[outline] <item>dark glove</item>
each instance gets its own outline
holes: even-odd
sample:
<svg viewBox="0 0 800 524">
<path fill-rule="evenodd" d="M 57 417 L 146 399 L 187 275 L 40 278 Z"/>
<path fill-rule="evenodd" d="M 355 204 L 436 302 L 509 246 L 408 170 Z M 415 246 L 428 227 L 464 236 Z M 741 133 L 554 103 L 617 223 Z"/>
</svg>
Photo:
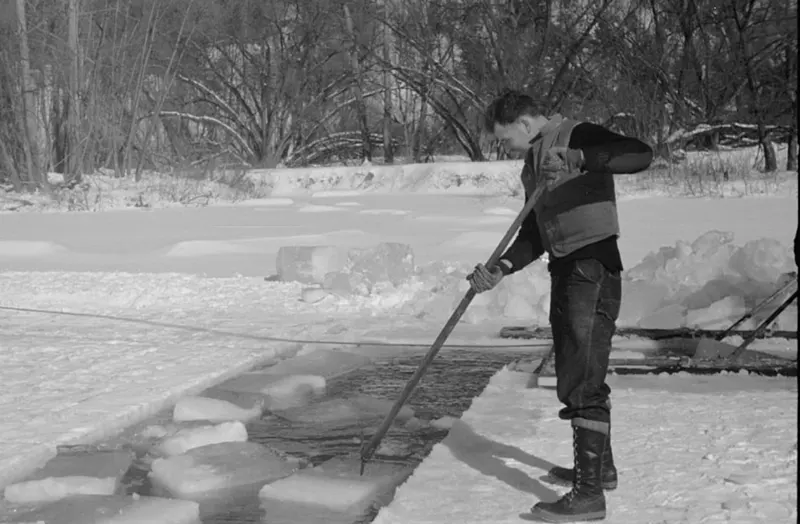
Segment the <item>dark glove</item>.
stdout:
<svg viewBox="0 0 800 524">
<path fill-rule="evenodd" d="M 497 265 L 489 269 L 483 264 L 478 264 L 473 272 L 467 276 L 467 280 L 469 281 L 472 288 L 476 293 L 482 293 L 490 290 L 497 286 L 504 276 L 504 273 L 501 267 Z"/>
</svg>

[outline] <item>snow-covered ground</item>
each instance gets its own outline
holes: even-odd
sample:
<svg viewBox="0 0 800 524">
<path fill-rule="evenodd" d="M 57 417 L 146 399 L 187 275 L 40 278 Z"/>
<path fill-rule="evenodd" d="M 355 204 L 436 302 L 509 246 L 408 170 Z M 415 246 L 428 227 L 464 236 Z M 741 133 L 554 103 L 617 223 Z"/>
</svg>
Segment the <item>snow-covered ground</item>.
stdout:
<svg viewBox="0 0 800 524">
<path fill-rule="evenodd" d="M 616 375 L 609 380 L 613 398 L 612 430 L 615 459 L 620 478 L 618 490 L 607 493 L 608 518 L 604 521 L 615 524 L 676 523 L 793 523 L 797 521 L 797 385 L 795 379 L 770 379 L 742 376 L 636 378 Z M 474 400 L 471 407 L 397 492 L 393 503 L 378 514 L 375 524 L 504 523 L 524 522 L 519 517 L 539 500 L 553 501 L 567 490 L 546 482 L 546 470 L 556 465 L 569 466 L 573 463 L 570 425 L 556 417 L 559 406 L 552 389 L 525 389 L 526 375 L 505 370 L 494 376 L 482 395 Z"/>
<path fill-rule="evenodd" d="M 521 198 L 473 191 L 384 193 L 332 190 L 324 180 L 319 187 L 286 187 L 267 198 L 222 206 L 133 210 L 93 213 L 7 213 L 0 216 L 0 456 L 0 487 L 52 456 L 56 445 L 96 439 L 150 415 L 182 394 L 201 390 L 249 367 L 298 350 L 300 344 L 275 338 L 350 342 L 372 340 L 429 344 L 465 290 L 463 276 L 473 264 L 486 258 L 521 206 Z M 763 296 L 781 273 L 795 269 L 788 253 L 798 217 L 796 179 L 785 193 L 730 199 L 692 199 L 633 194 L 620 200 L 621 248 L 626 267 L 639 271 L 628 279 L 630 301 L 640 310 L 628 320 L 635 325 L 647 312 L 680 323 L 724 299 L 739 297 L 718 307 L 710 323 L 729 323 L 739 307 Z M 755 451 L 796 471 L 796 382 L 745 377 L 748 394 L 718 393 L 715 385 L 729 384 L 727 376 L 701 393 L 651 391 L 653 382 L 620 383 L 615 395 L 618 447 L 630 450 L 620 457 L 632 480 L 630 490 L 682 504 L 672 490 L 689 490 L 689 483 L 656 475 L 648 450 L 690 452 L 671 464 L 688 475 L 704 475 L 696 485 L 718 496 L 729 496 L 709 470 L 745 460 L 738 444 L 752 431 L 770 427 L 775 447 L 754 439 Z M 408 243 L 414 250 L 419 272 L 403 285 L 379 287 L 367 296 L 329 296 L 315 303 L 301 301 L 304 285 L 263 280 L 275 272 L 275 253 L 283 245 L 369 246 L 386 241 Z M 545 424 L 557 411 L 552 392 L 521 392 L 507 375 L 498 375 L 493 388 L 465 418 L 475 431 L 550 462 L 566 461 L 569 445 L 564 424 Z M 451 338 L 453 342 L 492 346 L 521 343 L 495 338 L 501 325 L 546 323 L 547 281 L 543 263 L 538 263 L 477 300 Z M 638 509 L 617 501 L 630 494 L 624 481 L 610 505 L 630 522 L 652 522 L 652 508 Z M 504 509 L 510 520 L 534 501 L 509 486 Z M 718 513 L 724 500 L 695 507 L 696 514 L 666 520 L 698 522 Z M 759 470 L 731 489 L 761 494 L 768 481 L 751 488 L 764 474 Z M 414 478 L 387 515 L 401 515 L 413 497 Z M 693 445 L 698 438 L 713 441 L 715 461 L 694 460 L 705 444 Z M 504 394 L 509 412 L 496 411 L 490 420 L 480 402 L 501 402 Z M 758 516 L 756 503 L 731 508 L 735 518 Z M 452 510 L 476 506 L 475 493 L 464 492 Z M 650 253 L 675 244 L 662 257 L 635 268 Z M 428 460 L 434 470 L 448 457 L 441 448 Z M 540 411 L 535 424 L 518 426 L 533 407 Z M 697 237 L 714 230 L 733 233 L 733 239 L 713 233 L 690 249 Z M 796 357 L 796 341 L 777 342 L 783 351 Z M 797 308 L 793 306 L 782 319 L 796 327 Z M 780 480 L 769 503 L 783 505 Z M 656 303 L 645 299 L 660 291 L 672 302 Z M 663 287 L 634 285 L 634 276 Z M 723 283 L 699 293 L 709 279 Z M 738 412 L 757 413 L 763 420 L 738 416 Z M 708 423 L 710 434 L 696 431 Z M 486 494 L 494 491 L 484 479 Z"/>
</svg>

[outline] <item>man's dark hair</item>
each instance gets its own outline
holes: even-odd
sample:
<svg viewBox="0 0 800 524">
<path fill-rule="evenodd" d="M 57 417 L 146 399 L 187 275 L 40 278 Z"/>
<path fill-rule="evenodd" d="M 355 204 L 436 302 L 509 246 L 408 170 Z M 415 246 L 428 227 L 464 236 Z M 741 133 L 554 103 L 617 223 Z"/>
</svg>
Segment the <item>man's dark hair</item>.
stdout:
<svg viewBox="0 0 800 524">
<path fill-rule="evenodd" d="M 534 116 L 544 115 L 543 107 L 530 96 L 519 91 L 513 90 L 506 90 L 495 99 L 487 108 L 484 117 L 484 126 L 487 132 L 493 132 L 496 124 L 504 125 L 508 125 L 514 122 L 520 117 L 524 115 Z"/>
</svg>

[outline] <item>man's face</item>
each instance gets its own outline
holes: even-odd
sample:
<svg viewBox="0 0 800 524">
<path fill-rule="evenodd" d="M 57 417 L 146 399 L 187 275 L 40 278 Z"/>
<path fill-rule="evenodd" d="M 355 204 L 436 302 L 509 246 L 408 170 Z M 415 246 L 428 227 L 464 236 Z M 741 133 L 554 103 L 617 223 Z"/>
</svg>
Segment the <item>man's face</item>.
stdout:
<svg viewBox="0 0 800 524">
<path fill-rule="evenodd" d="M 524 115 L 509 125 L 495 124 L 494 131 L 494 135 L 503 145 L 506 151 L 521 154 L 525 154 L 530 147 L 530 142 L 537 134 L 546 121 L 544 118 L 535 118 L 527 115 Z"/>
</svg>

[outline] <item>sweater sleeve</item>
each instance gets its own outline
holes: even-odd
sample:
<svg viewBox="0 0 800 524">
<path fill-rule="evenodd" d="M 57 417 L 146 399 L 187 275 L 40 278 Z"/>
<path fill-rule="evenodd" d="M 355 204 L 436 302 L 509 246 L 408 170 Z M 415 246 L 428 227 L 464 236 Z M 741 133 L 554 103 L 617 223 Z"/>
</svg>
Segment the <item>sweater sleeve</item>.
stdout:
<svg viewBox="0 0 800 524">
<path fill-rule="evenodd" d="M 596 124 L 588 123 L 581 123 L 574 127 L 570 136 L 569 149 L 581 149 L 584 159 L 584 169 L 589 172 L 611 174 L 631 174 L 641 172 L 649 167 L 653 159 L 653 149 L 641 140 L 616 133 Z"/>
<path fill-rule="evenodd" d="M 510 267 L 501 263 L 500 266 L 505 275 L 512 274 L 522 269 L 543 255 L 545 251 L 537 223 L 535 211 L 532 210 L 529 215 L 525 218 L 515 239 L 499 260 L 509 262 Z M 526 203 L 529 197 L 526 195 Z"/>
</svg>

